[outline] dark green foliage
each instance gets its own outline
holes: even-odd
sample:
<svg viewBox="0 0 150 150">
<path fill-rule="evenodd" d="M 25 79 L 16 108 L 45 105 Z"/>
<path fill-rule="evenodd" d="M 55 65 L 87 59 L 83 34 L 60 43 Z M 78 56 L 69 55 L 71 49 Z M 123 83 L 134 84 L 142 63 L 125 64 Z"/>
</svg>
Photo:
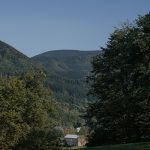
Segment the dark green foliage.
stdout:
<svg viewBox="0 0 150 150">
<path fill-rule="evenodd" d="M 86 77 L 90 71 L 91 70 L 91 66 L 90 62 L 92 61 L 92 57 L 98 54 L 100 52 L 98 51 L 88 51 L 68 50 L 59 50 L 55 51 L 50 51 L 36 56 L 32 58 L 35 62 L 40 64 L 44 66 L 46 73 L 46 78 L 45 82 L 46 86 L 50 88 L 54 93 L 55 98 L 58 100 L 60 107 L 59 106 L 59 111 L 61 123 L 62 126 L 67 127 L 75 127 L 77 123 L 82 124 L 84 121 L 80 117 L 81 113 L 83 112 L 84 108 L 88 101 L 93 101 L 93 98 L 87 96 L 88 89 L 88 85 L 86 83 Z"/>
<path fill-rule="evenodd" d="M 29 128 L 28 124 L 25 122 L 23 120 L 22 116 L 24 112 L 24 105 L 26 102 L 25 89 L 22 87 L 24 87 L 23 83 L 16 79 L 17 78 L 9 79 L 1 78 L 0 81 L 0 149 L 5 150 L 5 149 L 9 149 L 12 145 L 13 146 L 18 142 L 20 138 L 24 137 Z"/>
<path fill-rule="evenodd" d="M 55 115 L 55 104 L 52 100 L 51 96 L 51 92 L 44 88 L 42 83 L 42 79 L 44 74 L 41 72 L 39 73 L 29 74 L 19 77 L 6 77 L 0 78 L 0 149 L 4 150 L 13 149 L 29 149 L 48 149 L 53 148 L 57 149 L 58 143 L 56 143 L 60 134 L 54 134 L 54 127 L 58 124 Z"/>
<path fill-rule="evenodd" d="M 49 87 L 53 91 L 56 98 L 58 100 L 61 102 L 64 102 L 77 105 L 81 104 L 84 105 L 89 99 L 86 95 L 88 88 L 87 84 L 85 83 L 85 79 L 91 69 L 91 66 L 90 61 L 92 61 L 92 57 L 98 54 L 98 51 L 84 51 L 70 50 L 66 50 L 50 51 L 39 55 L 34 57 L 31 59 L 26 56 L 18 51 L 14 48 L 7 44 L 1 41 L 0 42 L 0 75 L 8 75 L 8 76 L 22 73 L 27 72 L 30 70 L 38 70 L 45 69 L 46 73 L 46 79 L 45 83 L 47 87 Z"/>
<path fill-rule="evenodd" d="M 15 150 L 59 150 L 61 149 L 60 142 L 61 142 L 60 137 L 62 137 L 62 132 L 58 130 L 54 129 L 53 130 L 49 128 L 34 128 L 28 135 L 26 139 L 23 143 L 18 144 L 14 149 Z"/>
<path fill-rule="evenodd" d="M 50 51 L 36 56 L 31 59 L 35 60 L 37 62 L 41 63 L 46 69 L 46 71 L 53 75 L 66 79 L 70 79 L 74 80 L 77 79 L 77 80 L 85 78 L 87 74 L 90 70 L 91 69 L 91 65 L 90 63 L 92 59 L 92 57 L 98 54 L 100 52 L 98 51 L 87 51 L 69 50 L 58 50 L 54 51 Z"/>
<path fill-rule="evenodd" d="M 62 120 L 63 125 L 75 126 L 79 119 L 79 115 L 81 114 L 81 108 L 91 99 L 86 96 L 88 90 L 88 86 L 85 82 L 85 78 L 91 68 L 90 61 L 92 60 L 92 56 L 98 55 L 98 51 L 90 52 L 87 51 L 85 52 L 73 50 L 69 51 L 53 51 L 42 54 L 35 57 L 31 59 L 21 53 L 14 48 L 3 42 L 0 42 L 0 76 L 7 76 L 18 75 L 29 71 L 30 69 L 33 73 L 36 70 L 45 70 L 46 74 L 46 78 L 45 83 L 46 86 L 53 91 L 55 99 L 59 101 L 60 108 L 59 111 L 62 117 L 58 117 Z M 67 122 L 69 118 L 70 122 Z M 80 104 L 80 109 L 79 107 Z"/>
<path fill-rule="evenodd" d="M 91 72 L 91 76 L 89 76 L 89 81 L 91 81 L 91 90 L 90 92 L 98 98 L 98 101 L 92 104 L 90 104 L 87 110 L 87 122 L 90 128 L 91 133 L 89 139 L 89 144 L 94 145 L 106 144 L 115 143 L 138 142 L 150 140 L 150 98 L 150 35 L 150 13 L 146 15 L 137 19 L 134 25 L 126 25 L 119 29 L 116 29 L 111 35 L 107 44 L 107 48 L 102 48 L 101 54 L 95 57 L 92 63 L 93 67 L 93 71 Z"/>
<path fill-rule="evenodd" d="M 79 127 L 85 123 L 84 119 L 80 117 L 82 116 L 80 115 L 84 112 L 82 110 L 74 106 L 72 106 L 65 104 L 58 103 L 57 106 L 57 111 L 58 109 L 57 114 L 58 120 L 60 121 L 59 124 L 61 126 L 65 129 L 75 128 Z"/>
<path fill-rule="evenodd" d="M 90 62 L 92 61 L 92 57 L 98 54 L 100 52 L 96 51 L 87 51 L 67 50 L 58 50 L 56 51 L 50 51 L 36 56 L 32 58 L 35 62 L 38 62 L 44 66 L 47 74 L 46 85 L 51 88 L 54 93 L 55 96 L 59 101 L 64 103 L 64 102 L 75 105 L 83 105 L 89 101 L 89 99 L 86 95 L 88 90 L 88 87 L 85 81 L 86 76 L 87 76 L 91 69 L 91 65 Z"/>
<path fill-rule="evenodd" d="M 22 73 L 29 70 L 33 70 L 35 68 L 35 64 L 33 64 L 33 62 L 26 56 L 9 45 L 1 41 L 0 42 L 0 75 L 10 75 Z"/>
</svg>

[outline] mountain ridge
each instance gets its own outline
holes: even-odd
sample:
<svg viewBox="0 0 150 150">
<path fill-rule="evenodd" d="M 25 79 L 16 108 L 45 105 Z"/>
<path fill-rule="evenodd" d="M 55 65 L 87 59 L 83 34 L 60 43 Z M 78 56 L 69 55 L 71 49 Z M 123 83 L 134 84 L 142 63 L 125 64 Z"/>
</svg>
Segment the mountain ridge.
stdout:
<svg viewBox="0 0 150 150">
<path fill-rule="evenodd" d="M 93 57 L 99 53 L 99 51 L 92 51 L 70 50 L 62 50 L 48 51 L 30 58 L 23 54 L 15 48 L 4 42 L 0 41 L 0 73 L 3 75 L 12 75 L 19 74 L 24 72 L 28 72 L 30 70 L 39 70 L 43 69 L 45 71 L 46 75 L 45 85 L 52 90 L 57 100 L 66 103 L 78 105 L 83 104 L 88 101 L 88 97 L 86 95 L 88 91 L 88 87 L 86 84 L 85 79 L 88 74 L 91 70 L 91 65 L 90 61 L 92 61 L 92 57 Z"/>
<path fill-rule="evenodd" d="M 54 51 L 51 51 L 45 52 L 36 56 L 32 57 L 32 60 L 42 65 L 46 71 L 46 83 L 54 92 L 54 94 L 59 101 L 68 102 L 66 103 L 78 105 L 82 104 L 83 105 L 89 101 L 92 100 L 87 96 L 88 90 L 88 86 L 86 82 L 86 78 L 90 72 L 92 68 L 91 63 L 93 57 L 97 55 L 101 51 L 91 51 L 71 50 L 58 50 Z"/>
<path fill-rule="evenodd" d="M 55 52 L 70 52 L 68 53 L 75 52 L 84 52 L 82 53 L 86 52 L 84 53 L 89 52 L 97 52 L 95 51 L 99 52 L 101 50 L 86 50 L 72 49 L 58 49 L 54 50 L 49 50 L 35 55 L 29 58 L 37 57 L 36 56 L 48 53 Z"/>
<path fill-rule="evenodd" d="M 28 57 L 27 56 L 16 49 L 8 44 L 2 41 L 0 41 L 0 70 L 1 74 L 9 74 L 9 75 L 11 74 L 22 73 L 29 70 L 32 70 L 35 66 L 34 62 Z"/>
<path fill-rule="evenodd" d="M 66 76 L 70 78 L 68 74 L 71 73 L 71 74 L 75 73 L 77 75 L 76 73 L 80 71 L 81 73 L 82 71 L 81 75 L 77 74 L 79 75 L 77 78 L 79 77 L 80 78 L 84 75 L 89 71 L 90 62 L 92 61 L 92 57 L 98 54 L 100 52 L 98 51 L 90 51 L 72 50 L 58 50 L 54 51 L 51 51 L 45 52 L 41 54 L 39 54 L 33 57 L 30 58 L 36 62 L 40 63 L 45 67 L 47 71 L 51 70 L 51 74 L 53 71 L 54 75 L 55 73 L 59 74 L 60 72 L 61 76 L 63 72 L 63 76 Z M 73 79 L 76 77 L 72 75 Z"/>
</svg>

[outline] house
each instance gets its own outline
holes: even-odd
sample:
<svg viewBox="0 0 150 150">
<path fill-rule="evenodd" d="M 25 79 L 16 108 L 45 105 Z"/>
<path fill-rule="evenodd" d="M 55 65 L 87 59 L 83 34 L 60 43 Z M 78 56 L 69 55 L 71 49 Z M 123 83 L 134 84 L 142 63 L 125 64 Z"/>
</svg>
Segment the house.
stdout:
<svg viewBox="0 0 150 150">
<path fill-rule="evenodd" d="M 72 134 L 68 134 L 64 137 L 66 145 L 69 146 L 77 146 L 78 144 L 78 135 Z"/>
<path fill-rule="evenodd" d="M 68 134 L 64 137 L 65 143 L 67 146 L 84 146 L 86 144 L 86 140 L 84 136 L 80 136 L 75 134 Z"/>
</svg>

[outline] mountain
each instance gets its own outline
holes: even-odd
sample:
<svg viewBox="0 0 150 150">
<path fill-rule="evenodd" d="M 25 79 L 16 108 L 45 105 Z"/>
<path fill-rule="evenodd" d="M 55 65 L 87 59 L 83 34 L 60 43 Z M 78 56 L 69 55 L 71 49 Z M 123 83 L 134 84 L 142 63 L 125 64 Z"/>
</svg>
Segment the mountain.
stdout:
<svg viewBox="0 0 150 150">
<path fill-rule="evenodd" d="M 50 51 L 36 56 L 32 58 L 34 60 L 42 64 L 46 69 L 46 71 L 54 75 L 64 77 L 62 78 L 71 79 L 83 79 L 87 74 L 91 68 L 91 64 L 90 63 L 92 59 L 93 56 L 97 55 L 99 51 L 88 51 L 70 50 L 56 50 L 54 51 Z"/>
<path fill-rule="evenodd" d="M 87 76 L 91 69 L 91 67 L 90 60 L 91 62 L 93 56 L 97 55 L 100 51 L 90 51 L 68 50 L 63 50 L 49 51 L 39 55 L 29 58 L 11 46 L 1 41 L 0 42 L 0 75 L 12 75 L 21 73 L 26 72 L 30 70 L 37 70 L 43 68 L 44 68 L 45 71 L 47 76 L 45 82 L 46 86 L 50 88 L 53 92 L 58 101 L 66 104 L 78 106 L 81 105 L 83 106 L 87 101 L 91 100 L 90 98 L 86 96 L 88 91 L 88 87 L 85 81 Z"/>
<path fill-rule="evenodd" d="M 25 71 L 32 70 L 35 66 L 30 58 L 29 58 L 25 55 L 20 52 L 11 46 L 1 41 L 0 42 L 0 74 L 3 75 L 13 75 L 11 74 L 21 73 Z"/>
<path fill-rule="evenodd" d="M 86 76 L 87 76 L 91 69 L 91 62 L 93 57 L 97 55 L 100 51 L 89 51 L 69 50 L 57 50 L 55 51 L 49 51 L 39 55 L 32 57 L 32 61 L 33 60 L 43 66 L 44 66 L 47 75 L 46 84 L 48 86 L 54 91 L 55 96 L 59 101 L 68 103 L 72 105 L 77 105 L 77 106 L 82 104 L 84 105 L 88 100 L 89 102 L 89 98 L 86 96 L 88 91 L 88 87 L 85 80 L 86 80 Z"/>
<path fill-rule="evenodd" d="M 45 85 L 53 91 L 55 97 L 58 101 L 59 120 L 61 120 L 61 125 L 69 127 L 74 126 L 81 124 L 84 120 L 80 116 L 85 104 L 90 100 L 91 101 L 92 99 L 86 96 L 88 91 L 88 87 L 85 81 L 85 79 L 91 69 L 91 65 L 90 62 L 93 56 L 97 55 L 100 51 L 88 51 L 68 50 L 64 50 L 50 51 L 36 56 L 32 58 L 30 58 L 20 52 L 11 46 L 1 41 L 0 42 L 0 75 L 13 75 L 18 74 L 32 70 L 41 70 L 42 67 L 45 71 L 47 76 L 45 81 Z"/>
</svg>

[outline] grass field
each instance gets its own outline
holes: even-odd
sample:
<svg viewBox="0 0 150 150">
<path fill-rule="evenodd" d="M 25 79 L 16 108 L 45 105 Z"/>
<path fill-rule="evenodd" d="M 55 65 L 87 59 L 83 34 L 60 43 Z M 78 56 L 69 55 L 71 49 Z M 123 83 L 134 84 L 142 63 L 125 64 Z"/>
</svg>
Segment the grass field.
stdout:
<svg viewBox="0 0 150 150">
<path fill-rule="evenodd" d="M 116 145 L 106 146 L 92 147 L 86 148 L 74 149 L 77 150 L 150 150 L 150 143 L 139 143 L 135 144 L 128 144 Z"/>
</svg>

